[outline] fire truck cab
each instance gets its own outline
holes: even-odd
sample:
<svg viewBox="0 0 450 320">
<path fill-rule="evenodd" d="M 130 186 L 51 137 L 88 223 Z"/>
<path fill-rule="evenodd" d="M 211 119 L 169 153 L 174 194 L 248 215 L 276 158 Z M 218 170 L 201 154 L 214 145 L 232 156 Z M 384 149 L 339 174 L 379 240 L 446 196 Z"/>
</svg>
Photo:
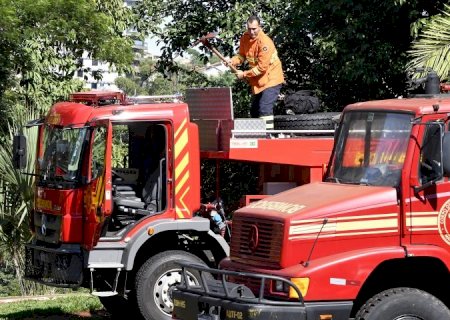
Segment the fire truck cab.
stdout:
<svg viewBox="0 0 450 320">
<path fill-rule="evenodd" d="M 201 211 L 200 190 L 201 186 L 200 171 L 201 159 L 211 159 L 219 164 L 223 161 L 241 161 L 261 163 L 260 180 L 267 194 L 275 193 L 274 189 L 291 187 L 322 179 L 326 163 L 331 153 L 333 136 L 308 137 L 292 139 L 268 139 L 265 132 L 243 129 L 234 136 L 233 129 L 239 121 L 233 118 L 231 88 L 191 89 L 186 96 L 186 102 L 181 101 L 179 96 L 160 96 L 127 98 L 120 92 L 95 91 L 72 94 L 69 101 L 56 103 L 45 117 L 29 123 L 38 132 L 34 207 L 30 217 L 30 226 L 34 235 L 33 239 L 26 247 L 26 278 L 52 286 L 89 288 L 113 314 L 129 316 L 134 309 L 147 319 L 170 319 L 173 306 L 171 294 L 177 284 L 181 282 L 181 269 L 177 262 L 189 262 L 212 267 L 229 254 L 228 224 L 221 205 L 216 204 Z M 26 155 L 25 138 L 20 134 L 14 141 L 16 167 L 23 167 L 23 160 Z M 196 272 L 188 275 L 189 281 L 195 284 L 202 282 Z M 250 195 L 243 198 L 247 203 L 268 195 Z M 252 118 L 239 122 L 243 125 Z"/>
<path fill-rule="evenodd" d="M 450 96 L 439 93 L 439 86 L 437 92 L 405 98 L 355 103 L 344 109 L 325 180 L 298 187 L 261 200 L 238 210 L 234 215 L 230 257 L 223 260 L 219 269 L 210 269 L 183 263 L 184 276 L 187 272 L 213 274 L 214 278 L 195 285 L 186 281 L 174 293 L 174 318 L 183 320 L 204 319 L 267 319 L 346 320 L 350 318 L 369 320 L 423 319 L 432 320 L 450 319 L 448 287 L 450 283 L 450 115 Z"/>
</svg>

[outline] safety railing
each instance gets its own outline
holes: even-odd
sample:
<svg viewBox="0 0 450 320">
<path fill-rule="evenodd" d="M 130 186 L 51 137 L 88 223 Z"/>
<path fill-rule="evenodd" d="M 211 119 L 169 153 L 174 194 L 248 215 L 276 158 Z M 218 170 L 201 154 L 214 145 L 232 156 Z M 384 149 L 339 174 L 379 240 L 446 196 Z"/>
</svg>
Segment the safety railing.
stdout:
<svg viewBox="0 0 450 320">
<path fill-rule="evenodd" d="M 299 288 L 292 282 L 285 278 L 277 276 L 256 273 L 242 272 L 214 269 L 197 264 L 179 263 L 182 269 L 182 283 L 177 286 L 178 290 L 215 298 L 231 300 L 231 301 L 255 304 L 261 304 L 283 306 L 304 306 L 304 300 Z M 279 298 L 268 296 L 265 292 L 266 283 L 270 285 L 271 281 L 278 281 L 286 285 L 288 289 L 292 288 L 298 294 L 298 301 L 284 301 Z M 245 285 L 225 281 L 227 276 L 236 277 L 245 277 L 259 279 L 260 283 L 257 296 Z M 194 270 L 200 274 L 201 284 L 194 284 L 190 283 L 190 275 Z M 210 276 L 215 274 L 215 279 Z"/>
</svg>

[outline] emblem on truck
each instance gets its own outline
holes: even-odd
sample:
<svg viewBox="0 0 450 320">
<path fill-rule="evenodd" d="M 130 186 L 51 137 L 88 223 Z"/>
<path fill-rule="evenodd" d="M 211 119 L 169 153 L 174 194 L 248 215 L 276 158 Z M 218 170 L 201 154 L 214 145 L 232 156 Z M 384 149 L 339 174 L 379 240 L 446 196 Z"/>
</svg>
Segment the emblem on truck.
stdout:
<svg viewBox="0 0 450 320">
<path fill-rule="evenodd" d="M 449 215 L 450 209 L 450 200 L 447 200 L 440 209 L 438 217 L 438 225 L 439 233 L 444 242 L 446 242 L 449 246 L 450 244 L 450 237 L 449 230 L 450 224 L 449 219 L 450 219 Z"/>
<path fill-rule="evenodd" d="M 41 234 L 44 236 L 46 236 L 47 230 L 47 225 L 46 227 L 47 220 L 45 214 L 42 214 L 41 219 Z"/>
<path fill-rule="evenodd" d="M 252 253 L 255 252 L 258 246 L 259 242 L 259 233 L 258 229 L 256 225 L 251 225 L 250 231 L 249 234 L 249 248 Z"/>
</svg>

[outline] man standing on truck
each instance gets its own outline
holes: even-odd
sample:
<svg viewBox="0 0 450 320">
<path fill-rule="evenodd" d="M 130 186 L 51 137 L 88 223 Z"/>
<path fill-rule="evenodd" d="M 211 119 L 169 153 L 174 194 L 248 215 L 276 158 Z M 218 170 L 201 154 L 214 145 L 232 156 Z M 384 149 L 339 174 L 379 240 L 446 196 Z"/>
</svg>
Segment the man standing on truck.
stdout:
<svg viewBox="0 0 450 320">
<path fill-rule="evenodd" d="M 244 79 L 248 81 L 252 89 L 253 97 L 252 95 L 251 117 L 264 119 L 266 124 L 266 129 L 274 129 L 273 116 L 273 107 L 278 97 L 284 79 L 282 65 L 273 42 L 261 29 L 260 19 L 254 14 L 247 19 L 247 31 L 241 36 L 240 41 L 239 53 L 229 60 L 229 64 L 234 66 L 239 65 L 247 61 L 249 65 L 250 69 L 243 71 L 239 70 L 236 74 L 238 79 Z"/>
</svg>

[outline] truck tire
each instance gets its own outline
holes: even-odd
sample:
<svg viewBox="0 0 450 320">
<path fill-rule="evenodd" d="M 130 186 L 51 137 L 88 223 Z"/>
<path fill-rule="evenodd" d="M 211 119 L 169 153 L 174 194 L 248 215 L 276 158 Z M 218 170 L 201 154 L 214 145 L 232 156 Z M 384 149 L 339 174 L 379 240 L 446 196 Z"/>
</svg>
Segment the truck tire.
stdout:
<svg viewBox="0 0 450 320">
<path fill-rule="evenodd" d="M 426 320 L 435 320 L 450 319 L 450 310 L 438 299 L 432 295 L 424 291 L 418 289 L 402 287 L 386 290 L 376 295 L 367 301 L 356 314 L 355 320 Z"/>
<path fill-rule="evenodd" d="M 323 113 L 307 114 L 285 115 L 279 115 L 274 117 L 274 129 L 277 130 L 335 130 L 335 123 L 332 118 L 340 113 L 338 112 L 321 112 Z M 317 133 L 304 134 L 307 135 L 317 135 Z M 323 135 L 334 135 L 331 133 L 327 133 Z"/>
<path fill-rule="evenodd" d="M 166 251 L 158 254 L 148 259 L 141 267 L 137 273 L 135 283 L 137 303 L 143 317 L 148 320 L 166 320 L 171 319 L 171 313 L 173 309 L 173 305 L 171 296 L 171 292 L 181 280 L 181 269 L 177 262 L 188 262 L 199 264 L 206 265 L 202 260 L 193 254 L 182 251 L 175 250 L 173 251 Z M 189 276 L 193 284 L 201 284 L 200 277 L 198 273 L 190 273 Z"/>
</svg>

